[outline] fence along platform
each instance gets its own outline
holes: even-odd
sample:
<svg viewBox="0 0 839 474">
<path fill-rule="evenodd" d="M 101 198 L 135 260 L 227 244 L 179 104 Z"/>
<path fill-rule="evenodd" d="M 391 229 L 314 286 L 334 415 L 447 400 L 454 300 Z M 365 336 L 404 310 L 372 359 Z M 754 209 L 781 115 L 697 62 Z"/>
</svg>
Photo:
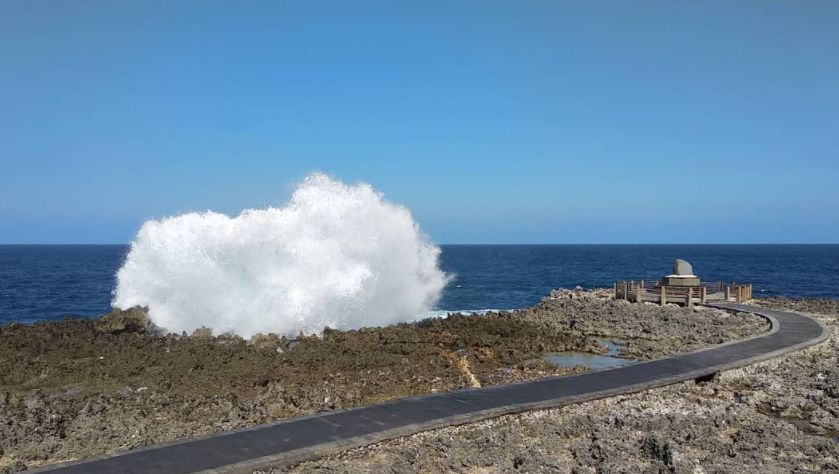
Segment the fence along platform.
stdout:
<svg viewBox="0 0 839 474">
<path fill-rule="evenodd" d="M 734 281 L 730 284 L 720 281 L 704 283 L 698 286 L 666 286 L 657 281 L 648 287 L 643 280 L 615 281 L 613 290 L 615 299 L 621 299 L 636 302 L 651 302 L 663 305 L 669 303 L 680 304 L 690 307 L 697 303 L 702 304 L 709 302 L 734 302 L 740 304 L 752 299 L 752 284 L 738 284 Z"/>
</svg>

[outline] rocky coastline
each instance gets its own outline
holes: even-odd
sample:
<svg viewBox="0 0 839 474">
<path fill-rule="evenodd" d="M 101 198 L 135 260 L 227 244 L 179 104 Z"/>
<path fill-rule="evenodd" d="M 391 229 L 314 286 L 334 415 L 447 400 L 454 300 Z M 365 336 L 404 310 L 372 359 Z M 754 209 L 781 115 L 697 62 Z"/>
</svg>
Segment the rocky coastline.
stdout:
<svg viewBox="0 0 839 474">
<path fill-rule="evenodd" d="M 429 472 L 484 473 L 518 472 L 533 473 L 663 473 L 686 474 L 717 473 L 839 473 L 839 301 L 776 298 L 751 301 L 759 306 L 808 314 L 824 321 L 832 330 L 830 339 L 821 345 L 740 369 L 728 371 L 711 380 L 686 382 L 666 387 L 550 410 L 537 411 L 417 434 L 389 442 L 369 446 L 271 473 L 414 473 Z"/>
<path fill-rule="evenodd" d="M 39 323 L 29 326 L 14 323 L 0 328 L 0 429 L 0 473 L 10 473 L 43 465 L 107 454 L 161 442 L 203 435 L 317 412 L 368 404 L 417 394 L 452 390 L 586 371 L 586 367 L 553 366 L 540 357 L 546 353 L 608 353 L 604 340 L 621 339 L 620 357 L 642 360 L 678 354 L 763 332 L 769 325 L 755 315 L 734 315 L 712 309 L 636 304 L 613 300 L 608 291 L 556 290 L 539 304 L 522 310 L 481 315 L 457 315 L 386 327 L 343 331 L 325 329 L 322 335 L 289 339 L 272 335 L 259 335 L 247 341 L 232 335 L 213 335 L 206 329 L 187 335 L 164 334 L 154 328 L 142 310 L 116 311 L 97 319 Z M 297 469 L 321 469 L 304 464 Z"/>
</svg>

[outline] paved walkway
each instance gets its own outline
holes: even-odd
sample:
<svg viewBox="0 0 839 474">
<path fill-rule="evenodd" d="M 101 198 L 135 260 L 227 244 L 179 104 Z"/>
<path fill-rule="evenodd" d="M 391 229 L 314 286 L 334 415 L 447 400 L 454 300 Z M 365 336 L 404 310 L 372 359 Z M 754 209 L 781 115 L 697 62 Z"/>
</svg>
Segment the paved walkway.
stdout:
<svg viewBox="0 0 839 474">
<path fill-rule="evenodd" d="M 558 378 L 549 378 L 520 383 L 413 397 L 382 404 L 309 416 L 201 438 L 157 445 L 83 462 L 52 466 L 29 472 L 46 472 L 58 474 L 125 474 L 250 473 L 259 468 L 287 465 L 356 447 L 430 429 L 465 423 L 496 416 L 541 408 L 556 407 L 665 385 L 709 375 L 724 370 L 740 367 L 814 345 L 829 338 L 829 329 L 820 322 L 802 315 L 728 303 L 707 305 L 723 309 L 758 313 L 772 320 L 772 330 L 762 335 L 683 355 L 603 371 Z"/>
</svg>

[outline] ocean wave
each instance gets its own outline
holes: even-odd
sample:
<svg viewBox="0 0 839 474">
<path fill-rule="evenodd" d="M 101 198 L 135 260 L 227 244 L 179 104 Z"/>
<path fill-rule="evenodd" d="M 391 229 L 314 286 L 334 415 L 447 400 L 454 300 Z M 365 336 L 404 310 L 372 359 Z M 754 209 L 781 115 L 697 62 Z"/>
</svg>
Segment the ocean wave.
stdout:
<svg viewBox="0 0 839 474">
<path fill-rule="evenodd" d="M 286 207 L 246 210 L 234 218 L 215 212 L 192 213 L 145 222 L 132 244 L 123 267 L 118 271 L 112 304 L 116 307 L 148 306 L 152 321 L 171 332 L 192 331 L 204 325 L 217 333 L 232 332 L 247 338 L 262 331 L 290 335 L 319 333 L 325 327 L 348 329 L 364 326 L 381 326 L 410 320 L 434 307 L 449 279 L 438 267 L 440 249 L 423 234 L 407 208 L 387 201 L 367 183 L 350 186 L 321 174 L 313 174 L 298 187 Z"/>
<path fill-rule="evenodd" d="M 503 311 L 509 312 L 516 311 L 512 309 L 478 309 L 456 310 L 429 310 L 418 313 L 413 317 L 413 321 L 418 321 L 431 318 L 446 318 L 449 314 L 454 314 L 473 315 L 471 314 L 485 315 L 489 313 L 495 313 Z"/>
</svg>

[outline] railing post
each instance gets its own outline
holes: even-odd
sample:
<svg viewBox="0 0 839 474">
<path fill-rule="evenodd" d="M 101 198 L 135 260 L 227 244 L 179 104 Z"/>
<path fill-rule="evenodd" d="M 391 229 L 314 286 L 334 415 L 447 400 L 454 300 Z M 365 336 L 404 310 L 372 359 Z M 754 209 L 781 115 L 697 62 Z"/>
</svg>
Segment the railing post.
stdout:
<svg viewBox="0 0 839 474">
<path fill-rule="evenodd" d="M 666 304 L 666 286 L 662 285 L 660 288 L 660 302 L 661 306 L 665 306 Z"/>
<path fill-rule="evenodd" d="M 724 287 L 724 282 L 720 280 L 719 282 L 718 280 L 718 291 L 723 291 Z"/>
<path fill-rule="evenodd" d="M 689 286 L 686 298 L 686 307 L 691 308 L 693 307 L 693 303 L 692 299 L 693 295 L 693 288 Z"/>
<path fill-rule="evenodd" d="M 636 287 L 636 295 L 635 302 L 638 303 L 642 303 L 643 301 L 643 290 L 644 292 L 643 283 L 643 279 L 640 284 Z"/>
<path fill-rule="evenodd" d="M 613 288 L 614 294 L 614 299 L 617 299 L 618 295 L 618 283 L 616 280 L 613 285 L 614 289 Z"/>
<path fill-rule="evenodd" d="M 725 300 L 727 301 L 730 299 L 731 295 L 731 286 L 726 286 L 725 289 Z"/>
<path fill-rule="evenodd" d="M 701 304 L 705 304 L 706 303 L 707 295 L 707 288 L 703 286 L 702 288 L 701 286 L 701 295 L 700 300 Z"/>
<path fill-rule="evenodd" d="M 628 284 L 625 280 L 623 283 L 623 299 L 626 300 L 628 299 Z"/>
</svg>

